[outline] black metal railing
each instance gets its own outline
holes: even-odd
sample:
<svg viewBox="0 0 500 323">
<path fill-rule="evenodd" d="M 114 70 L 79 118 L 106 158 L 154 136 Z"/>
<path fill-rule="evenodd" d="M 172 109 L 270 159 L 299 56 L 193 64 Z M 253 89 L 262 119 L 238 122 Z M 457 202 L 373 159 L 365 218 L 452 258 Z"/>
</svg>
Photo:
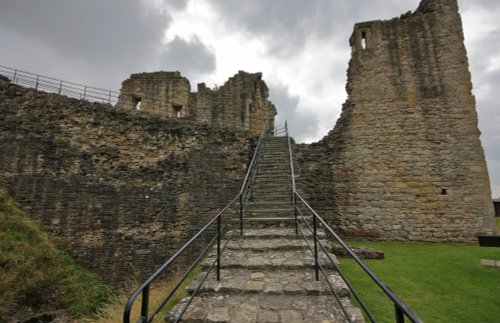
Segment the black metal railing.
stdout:
<svg viewBox="0 0 500 323">
<path fill-rule="evenodd" d="M 44 92 L 62 95 L 72 98 L 93 102 L 108 104 L 118 107 L 134 110 L 141 110 L 140 105 L 141 102 L 149 104 L 148 112 L 153 112 L 164 113 L 172 105 L 165 101 L 161 101 L 153 97 L 143 96 L 139 98 L 134 95 L 113 90 L 109 90 L 77 83 L 29 72 L 0 65 L 0 75 L 6 77 L 14 84 Z"/>
<path fill-rule="evenodd" d="M 85 85 L 58 79 L 4 66 L 0 66 L 0 74 L 10 79 L 11 82 L 22 86 L 50 93 L 54 93 L 74 98 L 93 102 L 106 103 L 113 105 L 117 103 L 119 94 L 119 92 Z"/>
<path fill-rule="evenodd" d="M 330 251 L 330 246 L 325 246 L 323 242 L 319 238 L 318 229 L 324 230 L 326 234 L 343 248 L 346 252 L 363 270 L 382 291 L 393 304 L 395 312 L 395 322 L 400 323 L 404 323 L 406 318 L 415 323 L 422 322 L 400 298 L 386 286 L 386 285 L 358 256 L 307 202 L 297 191 L 295 183 L 295 177 L 292 148 L 287 123 L 284 124 L 285 134 L 288 138 L 288 148 L 290 160 L 290 171 L 294 210 L 295 210 L 295 227 L 296 233 L 301 233 L 314 257 L 315 278 L 319 281 L 319 274 L 321 273 L 329 287 L 330 291 L 337 301 L 347 320 L 351 321 L 348 311 L 341 301 L 341 297 L 332 285 L 328 277 L 325 267 L 320 260 L 327 261 L 338 273 L 347 286 L 368 319 L 372 322 L 376 322 L 376 319 L 370 311 L 368 307 L 359 295 L 337 263 L 332 257 Z M 324 256 L 320 258 L 320 251 Z"/>
<path fill-rule="evenodd" d="M 244 224 L 243 219 L 246 206 L 251 194 L 251 188 L 258 158 L 261 151 L 263 136 L 264 138 L 266 132 L 264 128 L 261 134 L 241 188 L 237 196 L 202 228 L 157 270 L 138 288 L 130 295 L 125 307 L 123 317 L 123 322 L 130 323 L 132 308 L 137 299 L 142 295 L 141 303 L 140 316 L 137 322 L 151 322 L 160 312 L 163 308 L 202 260 L 206 257 L 208 253 L 216 243 L 215 254 L 215 258 L 212 262 L 208 264 L 208 268 L 202 275 L 198 285 L 191 294 L 189 299 L 176 317 L 180 320 L 210 273 L 215 267 L 217 280 L 220 280 L 221 255 L 227 245 L 236 234 L 227 234 L 237 231 L 242 235 Z M 161 278 L 165 273 L 173 272 L 172 268 L 174 261 L 187 251 L 205 234 L 209 234 L 212 227 L 213 234 L 208 240 L 204 247 L 199 247 L 200 252 L 195 257 L 194 261 L 189 265 L 173 288 L 168 291 L 155 308 L 151 312 L 149 302 L 152 284 Z M 239 230 L 232 230 L 234 224 L 239 222 Z M 223 216 L 228 214 L 229 214 L 224 221 Z"/>
<path fill-rule="evenodd" d="M 287 128 L 287 123 L 285 120 L 285 125 L 279 125 L 274 128 L 274 136 L 277 137 L 286 136 L 288 132 L 286 126 Z"/>
</svg>

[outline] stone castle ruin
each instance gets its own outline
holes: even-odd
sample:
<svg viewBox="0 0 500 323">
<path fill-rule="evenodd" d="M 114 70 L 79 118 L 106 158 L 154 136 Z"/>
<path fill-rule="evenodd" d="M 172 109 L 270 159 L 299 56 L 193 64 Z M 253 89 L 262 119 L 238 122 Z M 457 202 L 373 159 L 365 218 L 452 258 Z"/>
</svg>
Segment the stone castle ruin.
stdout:
<svg viewBox="0 0 500 323">
<path fill-rule="evenodd" d="M 300 147 L 302 176 L 309 180 L 304 188 L 321 214 L 330 214 L 330 220 L 346 236 L 404 240 L 439 241 L 458 241 L 473 240 L 478 232 L 490 233 L 495 231 L 489 179 L 483 150 L 479 137 L 478 122 L 463 35 L 462 25 L 456 0 L 423 0 L 416 11 L 388 21 L 374 21 L 355 24 L 350 41 L 353 55 L 349 64 L 347 86 L 348 98 L 343 107 L 342 113 L 334 129 L 318 143 Z"/>
<path fill-rule="evenodd" d="M 170 118 L 181 118 L 190 120 L 196 123 L 204 123 L 220 127 L 234 127 L 239 129 L 248 130 L 254 135 L 258 136 L 264 128 L 273 131 L 276 108 L 268 99 L 269 91 L 260 73 L 252 74 L 240 71 L 219 88 L 214 90 L 207 88 L 204 83 L 198 84 L 197 92 L 190 92 L 190 82 L 178 72 L 159 72 L 134 74 L 128 79 L 123 82 L 118 103 L 117 105 L 147 112 Z"/>
<path fill-rule="evenodd" d="M 268 99 L 268 89 L 260 74 L 238 73 L 216 90 L 199 83 L 196 93 L 191 92 L 189 81 L 177 72 L 136 73 L 123 83 L 118 107 L 83 101 L 23 88 L 0 78 L 0 183 L 34 219 L 63 242 L 75 257 L 88 268 L 118 285 L 123 284 L 132 273 L 143 277 L 159 265 L 238 192 L 258 136 L 265 126 L 272 130 L 276 109 Z M 487 168 L 481 142 L 460 17 L 456 0 L 423 0 L 416 11 L 388 21 L 375 21 L 356 24 L 350 40 L 352 55 L 348 68 L 347 99 L 335 128 L 318 143 L 294 145 L 298 185 L 313 207 L 344 236 L 407 241 L 472 241 L 478 233 L 496 233 Z"/>
</svg>

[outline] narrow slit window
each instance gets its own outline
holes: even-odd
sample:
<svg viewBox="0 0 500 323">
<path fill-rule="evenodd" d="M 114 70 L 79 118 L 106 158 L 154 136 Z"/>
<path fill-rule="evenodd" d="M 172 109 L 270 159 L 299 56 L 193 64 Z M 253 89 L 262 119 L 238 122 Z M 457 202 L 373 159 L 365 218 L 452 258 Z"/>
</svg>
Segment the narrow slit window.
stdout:
<svg viewBox="0 0 500 323">
<path fill-rule="evenodd" d="M 362 31 L 361 34 L 361 45 L 362 49 L 366 49 L 367 47 L 367 35 L 366 31 Z"/>
<path fill-rule="evenodd" d="M 446 188 L 442 188 L 441 191 L 441 195 L 447 195 L 448 194 L 448 190 Z"/>
</svg>

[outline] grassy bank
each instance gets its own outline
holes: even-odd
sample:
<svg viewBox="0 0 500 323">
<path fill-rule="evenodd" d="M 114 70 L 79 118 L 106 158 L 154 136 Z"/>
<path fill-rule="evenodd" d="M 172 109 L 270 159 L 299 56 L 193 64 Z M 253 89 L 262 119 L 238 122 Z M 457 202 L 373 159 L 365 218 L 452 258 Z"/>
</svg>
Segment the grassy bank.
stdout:
<svg viewBox="0 0 500 323">
<path fill-rule="evenodd" d="M 114 291 L 99 278 L 78 265 L 68 254 L 58 249 L 49 236 L 40 229 L 28 216 L 18 209 L 14 202 L 9 198 L 4 190 L 0 189 L 0 320 L 10 321 L 15 314 L 20 319 L 25 319 L 31 316 L 38 316 L 44 313 L 63 313 L 75 317 L 92 316 L 115 295 Z M 20 313 L 25 313 L 23 317 L 19 317 Z"/>
<path fill-rule="evenodd" d="M 500 268 L 485 267 L 480 265 L 480 259 L 493 259 L 500 260 L 500 248 L 481 248 L 474 244 L 438 244 L 416 243 L 360 242 L 350 242 L 354 246 L 364 246 L 384 250 L 386 260 L 371 260 L 366 261 L 369 267 L 425 322 L 499 322 L 500 314 Z M 394 312 L 393 307 L 386 299 L 375 285 L 371 283 L 352 260 L 341 259 L 342 267 L 372 311 L 379 322 L 394 322 Z"/>
</svg>

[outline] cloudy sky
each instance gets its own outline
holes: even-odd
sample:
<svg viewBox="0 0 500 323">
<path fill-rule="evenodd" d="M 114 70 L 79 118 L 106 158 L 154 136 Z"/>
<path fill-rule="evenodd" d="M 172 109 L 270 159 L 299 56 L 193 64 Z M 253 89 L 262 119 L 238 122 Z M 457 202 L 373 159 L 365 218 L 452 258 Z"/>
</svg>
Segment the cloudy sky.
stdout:
<svg viewBox="0 0 500 323">
<path fill-rule="evenodd" d="M 278 109 L 277 124 L 288 120 L 292 134 L 298 142 L 311 142 L 321 139 L 334 125 L 346 96 L 345 90 L 346 72 L 350 51 L 348 40 L 354 23 L 373 19 L 388 19 L 417 8 L 420 0 L 114 0 L 0 0 L 0 64 L 48 76 L 118 91 L 121 84 L 131 73 L 162 70 L 178 70 L 189 79 L 194 90 L 198 82 L 204 82 L 209 86 L 220 85 L 240 70 L 251 72 L 263 72 L 263 77 L 270 89 L 270 97 Z M 495 94 L 500 85 L 500 0 L 458 0 L 463 19 L 466 42 L 480 121 L 481 138 L 486 153 L 494 197 L 500 197 L 500 111 Z"/>
</svg>

